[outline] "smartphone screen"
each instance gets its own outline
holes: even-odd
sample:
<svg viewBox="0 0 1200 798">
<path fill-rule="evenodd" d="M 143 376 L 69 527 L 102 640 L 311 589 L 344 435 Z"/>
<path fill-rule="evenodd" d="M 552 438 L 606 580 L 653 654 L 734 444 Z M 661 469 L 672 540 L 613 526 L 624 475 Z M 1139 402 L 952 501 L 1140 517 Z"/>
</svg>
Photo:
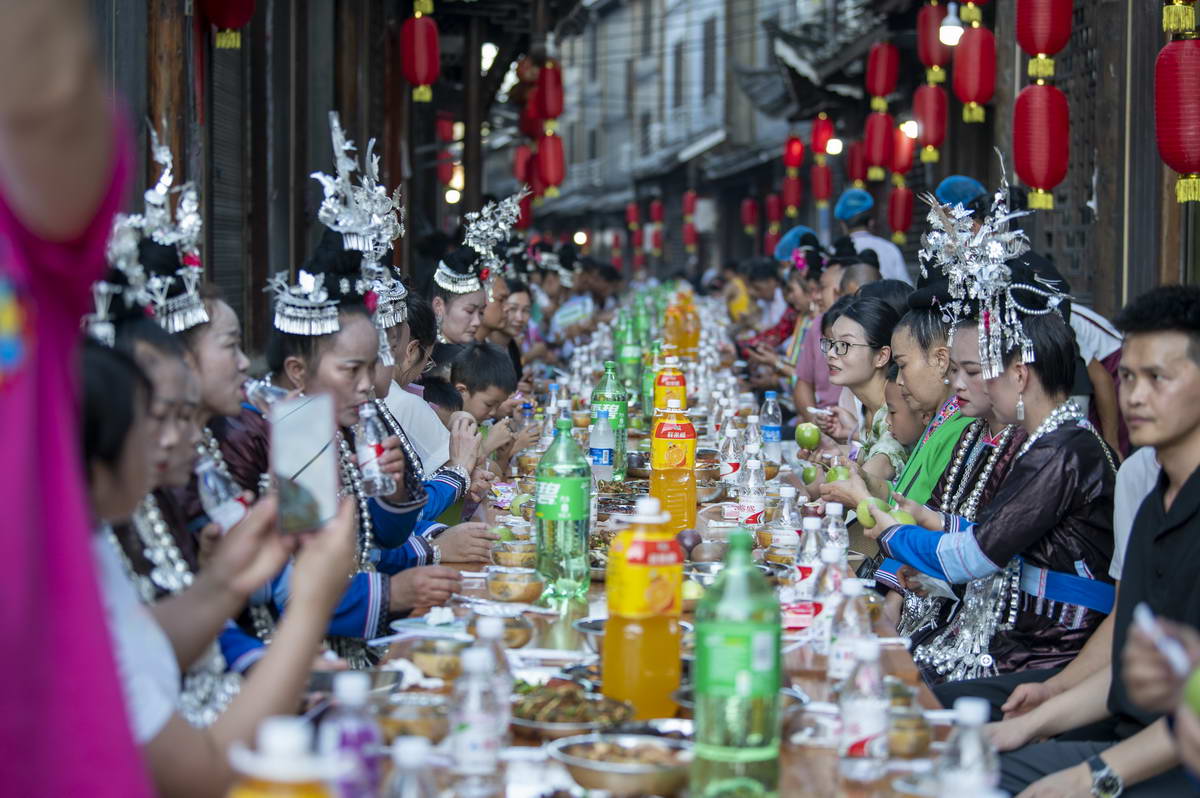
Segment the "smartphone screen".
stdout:
<svg viewBox="0 0 1200 798">
<path fill-rule="evenodd" d="M 280 529 L 285 534 L 297 534 L 317 529 L 333 518 L 337 510 L 338 468 L 333 401 L 328 395 L 314 395 L 279 401 L 272 405 L 270 414 L 272 471 L 278 492 Z"/>
</svg>

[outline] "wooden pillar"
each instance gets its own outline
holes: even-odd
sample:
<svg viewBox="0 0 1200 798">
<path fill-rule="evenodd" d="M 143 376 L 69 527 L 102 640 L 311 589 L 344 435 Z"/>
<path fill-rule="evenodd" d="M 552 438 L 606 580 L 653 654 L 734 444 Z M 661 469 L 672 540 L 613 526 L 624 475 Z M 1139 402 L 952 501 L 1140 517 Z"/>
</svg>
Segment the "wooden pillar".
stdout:
<svg viewBox="0 0 1200 798">
<path fill-rule="evenodd" d="M 147 113 L 152 125 L 161 133 L 165 122 L 166 127 L 164 143 L 169 146 L 174 157 L 176 180 L 180 181 L 186 174 L 185 148 L 187 60 L 186 39 L 190 29 L 190 21 L 185 17 L 183 4 L 173 0 L 150 0 L 147 21 L 148 96 Z M 157 180 L 161 168 L 152 162 L 152 155 L 147 151 L 147 181 Z"/>
<path fill-rule="evenodd" d="M 468 22 L 464 59 L 464 137 L 463 146 L 464 192 L 462 208 L 463 212 L 478 210 L 482 207 L 482 127 L 484 112 L 484 104 L 482 94 L 481 51 L 483 40 L 482 18 L 473 15 Z"/>
</svg>

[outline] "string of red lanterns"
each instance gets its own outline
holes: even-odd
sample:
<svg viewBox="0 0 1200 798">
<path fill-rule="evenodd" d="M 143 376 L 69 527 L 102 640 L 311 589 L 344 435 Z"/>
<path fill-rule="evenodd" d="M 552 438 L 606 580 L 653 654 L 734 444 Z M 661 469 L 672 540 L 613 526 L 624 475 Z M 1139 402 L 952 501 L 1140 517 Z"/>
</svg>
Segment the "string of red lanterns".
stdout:
<svg viewBox="0 0 1200 798">
<path fill-rule="evenodd" d="M 917 18 L 917 47 L 918 59 L 926 69 L 926 83 L 931 84 L 940 84 L 946 81 L 946 67 L 950 64 L 953 54 L 953 49 L 940 41 L 940 26 L 947 13 L 947 9 L 936 0 L 932 0 L 919 10 Z"/>
<path fill-rule="evenodd" d="M 894 92 L 898 81 L 899 69 L 899 50 L 889 42 L 876 42 L 869 50 L 866 71 L 866 88 L 871 97 L 870 104 L 872 111 L 867 117 L 864 133 L 864 145 L 868 180 L 878 182 L 883 180 L 890 165 L 894 119 L 887 111 L 887 96 Z"/>
<path fill-rule="evenodd" d="M 948 100 L 945 89 L 938 85 L 927 84 L 919 87 L 914 94 L 913 107 L 914 116 L 918 124 L 918 142 L 921 147 L 920 159 L 924 163 L 937 163 L 940 158 L 940 149 L 945 141 L 947 128 Z"/>
<path fill-rule="evenodd" d="M 1069 105 L 1065 96 L 1057 87 L 1047 84 L 1045 79 L 1054 73 L 1053 55 L 1060 51 L 1069 39 L 1073 0 L 1018 0 L 1016 26 L 1018 43 L 1030 58 L 1028 71 L 1037 81 L 1022 90 L 1014 103 L 1013 120 L 1014 167 L 1019 178 L 1033 189 L 1029 196 L 1029 207 L 1039 209 L 1053 209 L 1054 201 L 1052 191 L 1066 176 L 1069 160 L 1070 134 Z"/>
<path fill-rule="evenodd" d="M 846 159 L 845 167 L 848 178 L 856 188 L 864 188 L 867 175 L 867 166 L 863 143 L 855 140 L 846 147 Z"/>
<path fill-rule="evenodd" d="M 748 236 L 755 237 L 757 233 L 759 221 L 759 207 L 757 201 L 750 197 L 746 197 L 741 201 L 740 212 L 740 216 L 743 226 L 745 232 Z"/>
<path fill-rule="evenodd" d="M 694 218 L 698 197 L 697 192 L 689 189 L 682 195 L 682 209 L 683 217 L 682 238 L 686 253 L 693 253 L 697 250 L 698 234 L 694 222 Z"/>
<path fill-rule="evenodd" d="M 401 27 L 400 36 L 401 69 L 406 81 L 413 85 L 413 102 L 432 102 L 432 86 L 440 76 L 440 46 L 438 26 L 432 17 L 433 7 L 432 0 L 417 0 L 414 4 L 414 15 L 406 20 Z"/>
<path fill-rule="evenodd" d="M 1016 8 L 1016 38 L 1023 51 L 1031 57 L 1026 71 L 1030 77 L 1041 79 L 1054 76 L 1054 56 L 1065 47 L 1070 37 L 1073 8 L 1073 0 L 1018 0 Z"/>
<path fill-rule="evenodd" d="M 772 256 L 781 236 L 781 224 L 783 216 L 783 204 L 781 198 L 777 193 L 767 194 L 764 201 L 767 224 L 767 229 L 764 235 L 763 247 L 764 255 Z"/>
<path fill-rule="evenodd" d="M 955 49 L 954 60 L 953 88 L 956 96 L 963 105 L 963 121 L 967 123 L 982 123 L 986 117 L 984 106 L 992 100 L 995 86 L 996 54 L 994 34 L 976 19 L 963 31 L 963 35 Z"/>
</svg>

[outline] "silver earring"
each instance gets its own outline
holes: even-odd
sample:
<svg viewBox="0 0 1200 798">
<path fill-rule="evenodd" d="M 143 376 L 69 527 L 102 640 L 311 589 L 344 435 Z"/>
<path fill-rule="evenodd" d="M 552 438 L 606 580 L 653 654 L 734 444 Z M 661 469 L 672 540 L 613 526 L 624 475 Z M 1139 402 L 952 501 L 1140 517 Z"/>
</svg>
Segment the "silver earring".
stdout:
<svg viewBox="0 0 1200 798">
<path fill-rule="evenodd" d="M 947 377 L 943 377 L 942 381 L 945 386 L 949 386 L 950 385 L 950 381 Z"/>
<path fill-rule="evenodd" d="M 1025 418 L 1025 407 L 1023 398 L 1023 394 L 1019 394 L 1016 412 L 1017 420 L 1022 422 Z"/>
</svg>

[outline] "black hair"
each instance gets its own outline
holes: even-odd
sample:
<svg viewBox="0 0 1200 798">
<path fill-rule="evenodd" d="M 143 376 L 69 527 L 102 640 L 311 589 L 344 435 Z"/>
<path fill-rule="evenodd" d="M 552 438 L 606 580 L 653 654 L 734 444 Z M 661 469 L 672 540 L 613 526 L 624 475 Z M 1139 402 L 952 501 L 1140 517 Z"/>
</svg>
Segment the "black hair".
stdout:
<svg viewBox="0 0 1200 798">
<path fill-rule="evenodd" d="M 184 358 L 186 350 L 183 337 L 168 332 L 149 315 L 146 307 L 136 302 L 126 302 L 123 296 L 117 296 L 111 303 L 109 313 L 115 332 L 114 347 L 132 356 L 136 356 L 135 347 L 139 342 L 166 356 Z M 125 271 L 111 267 L 103 280 L 123 290 L 128 290 L 128 282 Z M 160 249 L 173 249 L 165 246 Z"/>
<path fill-rule="evenodd" d="M 126 352 L 107 347 L 93 340 L 86 340 L 83 347 L 81 363 L 83 392 L 81 434 L 82 452 L 85 466 L 98 462 L 114 468 L 119 463 L 126 440 L 139 412 L 147 412 L 153 394 L 152 384 L 132 356 Z"/>
<path fill-rule="evenodd" d="M 1037 374 L 1046 393 L 1052 396 L 1065 396 L 1070 394 L 1075 382 L 1076 363 L 1079 359 L 1073 330 L 1056 311 L 1047 314 L 1024 316 L 1021 321 L 1025 333 L 1032 342 L 1035 358 L 1033 362 L 1027 364 L 1032 371 Z M 1021 347 L 1015 346 L 1004 355 L 1004 367 L 1010 366 L 1021 354 Z"/>
<path fill-rule="evenodd" d="M 880 299 L 888 303 L 902 316 L 907 312 L 909 295 L 913 292 L 912 286 L 901 280 L 888 278 L 867 283 L 860 286 L 857 295 L 861 297 L 872 297 Z"/>
<path fill-rule="evenodd" d="M 596 276 L 605 282 L 611 284 L 620 283 L 622 278 L 619 270 L 611 264 L 602 262 L 597 264 L 593 270 Z"/>
<path fill-rule="evenodd" d="M 429 300 L 414 292 L 410 292 L 406 298 L 407 312 L 407 322 L 409 329 L 410 339 L 416 341 L 424 348 L 435 346 L 437 333 L 435 313 Z"/>
<path fill-rule="evenodd" d="M 950 326 L 946 318 L 946 309 L 954 299 L 950 296 L 948 280 L 939 276 L 931 276 L 930 280 L 924 281 L 908 296 L 908 309 L 902 317 L 897 329 L 906 329 L 927 356 L 933 347 L 945 345 L 949 339 Z"/>
<path fill-rule="evenodd" d="M 874 219 L 874 207 L 872 207 L 843 221 L 847 228 L 851 230 L 862 227 L 868 227 Z"/>
<path fill-rule="evenodd" d="M 832 326 L 843 313 L 846 308 L 854 301 L 855 296 L 840 296 L 823 315 L 821 322 L 821 330 L 822 334 L 827 335 Z"/>
<path fill-rule="evenodd" d="M 771 280 L 779 283 L 779 268 L 777 262 L 772 259 L 766 258 L 754 258 L 748 263 L 747 273 L 748 279 L 752 282 Z"/>
<path fill-rule="evenodd" d="M 518 379 L 512 361 L 507 352 L 494 344 L 486 342 L 475 342 L 456 346 L 450 362 L 451 366 L 450 382 L 454 385 L 463 384 L 471 394 L 487 390 L 493 386 L 498 387 L 510 394 L 516 390 Z"/>
<path fill-rule="evenodd" d="M 850 298 L 850 302 L 841 310 L 839 317 L 844 317 L 859 324 L 863 329 L 867 344 L 877 350 L 890 345 L 892 334 L 899 321 L 899 316 L 892 306 L 880 299 L 854 296 Z"/>
<path fill-rule="evenodd" d="M 441 262 L 454 273 L 463 277 L 478 276 L 480 270 L 478 253 L 468 247 L 460 247 L 442 257 Z M 463 294 L 450 291 L 439 286 L 435 278 L 430 285 L 430 299 L 440 297 L 448 305 Z"/>
<path fill-rule="evenodd" d="M 523 280 L 512 278 L 506 279 L 506 283 L 510 296 L 511 294 L 522 293 L 531 294 L 531 291 L 528 285 Z"/>
<path fill-rule="evenodd" d="M 148 276 L 159 276 L 170 281 L 170 289 L 167 294 L 168 298 L 174 298 L 183 292 L 184 286 L 176 276 L 177 271 L 184 266 L 177 248 L 173 245 L 164 245 L 156 242 L 151 238 L 142 238 L 138 244 L 138 262 L 145 270 Z M 205 281 L 200 283 L 195 289 L 211 316 L 214 303 L 224 298 L 220 288 L 213 283 Z M 175 334 L 187 349 L 194 351 L 198 335 L 206 328 L 209 322 L 203 322 Z M 123 276 L 118 280 L 119 271 L 114 268 L 106 279 L 119 285 L 125 283 Z M 124 305 L 119 300 L 113 305 Z"/>
<path fill-rule="evenodd" d="M 1173 285 L 1155 288 L 1131 300 L 1120 312 L 1114 320 L 1114 326 L 1127 335 L 1145 334 L 1160 332 L 1178 332 L 1187 335 L 1189 340 L 1189 356 L 1200 364 L 1200 287 L 1195 286 Z"/>
<path fill-rule="evenodd" d="M 881 279 L 881 273 L 878 267 L 864 262 L 847 265 L 842 274 L 840 285 L 840 290 L 845 292 L 852 283 L 861 287 Z"/>
<path fill-rule="evenodd" d="M 899 366 L 900 365 L 893 360 L 891 360 L 886 368 L 885 375 L 887 382 L 892 383 L 898 382 L 899 373 L 900 371 Z"/>
<path fill-rule="evenodd" d="M 444 408 L 452 412 L 461 411 L 464 405 L 462 396 L 449 381 L 443 378 L 434 376 L 426 376 L 417 383 L 423 388 L 423 397 L 427 403 Z"/>
</svg>

